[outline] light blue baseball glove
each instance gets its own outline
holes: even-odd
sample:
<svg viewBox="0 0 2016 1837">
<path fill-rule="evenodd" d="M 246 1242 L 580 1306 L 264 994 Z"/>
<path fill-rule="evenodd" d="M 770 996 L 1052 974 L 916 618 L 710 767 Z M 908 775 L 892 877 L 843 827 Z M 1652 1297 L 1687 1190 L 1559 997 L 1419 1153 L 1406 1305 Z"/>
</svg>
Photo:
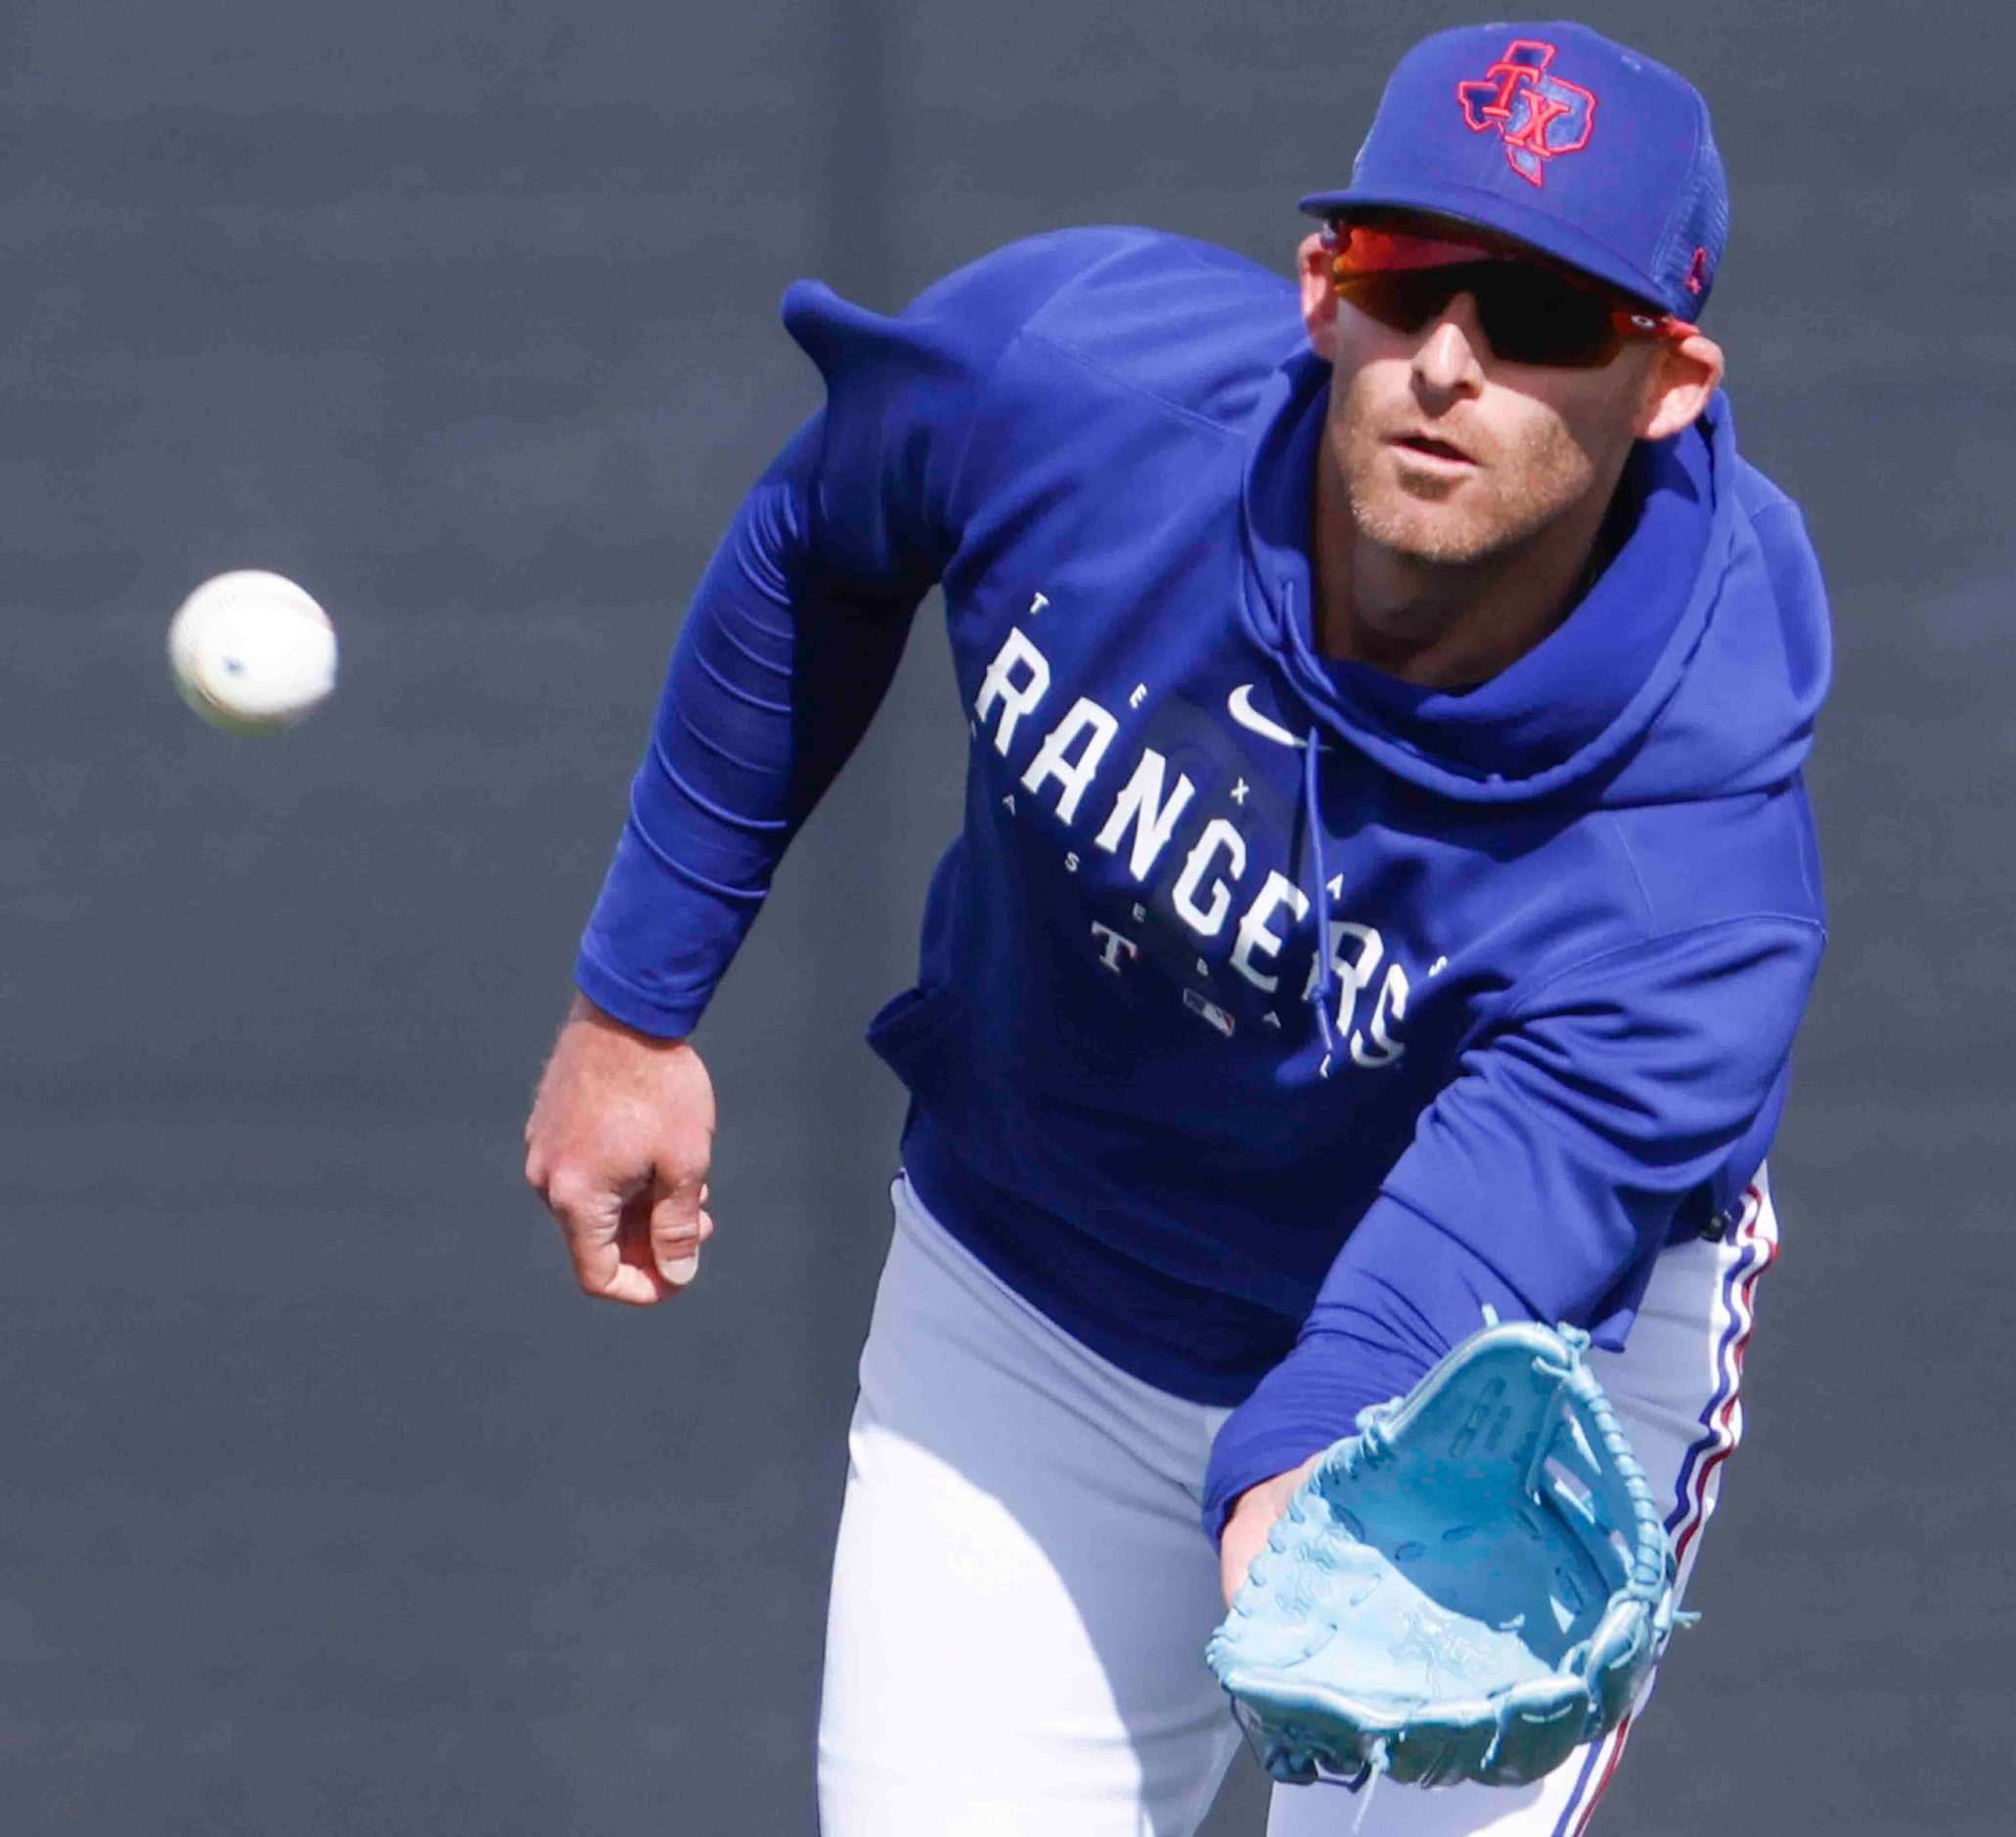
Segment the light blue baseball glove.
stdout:
<svg viewBox="0 0 2016 1837">
<path fill-rule="evenodd" d="M 1390 1775 L 1401 1782 L 1526 1784 L 1617 1725 L 1666 1647 L 1674 1623 L 1674 1555 L 1652 1492 L 1586 1358 L 1587 1335 L 1531 1324 L 1492 1325 L 1454 1350 L 1404 1399 L 1362 1411 L 1357 1434 L 1334 1445 L 1295 1495 L 1206 1652 L 1267 1771 L 1283 1782 Z"/>
</svg>

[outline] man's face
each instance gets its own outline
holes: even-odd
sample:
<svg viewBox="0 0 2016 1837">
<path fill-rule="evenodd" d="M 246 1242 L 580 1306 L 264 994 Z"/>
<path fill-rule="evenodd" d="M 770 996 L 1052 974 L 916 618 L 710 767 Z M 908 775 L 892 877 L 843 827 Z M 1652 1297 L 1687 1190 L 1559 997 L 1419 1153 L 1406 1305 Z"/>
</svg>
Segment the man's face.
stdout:
<svg viewBox="0 0 2016 1837">
<path fill-rule="evenodd" d="M 1600 493 L 1606 502 L 1643 422 L 1654 356 L 1649 345 L 1629 345 L 1601 369 L 1574 369 L 1506 363 L 1493 354 L 1469 294 L 1456 294 L 1440 316 L 1411 334 L 1391 329 L 1339 299 L 1327 331 L 1334 371 L 1326 434 L 1359 531 L 1384 547 L 1430 564 L 1470 565 L 1516 551 L 1566 513 Z M 1319 350 L 1327 340 L 1312 326 Z"/>
</svg>

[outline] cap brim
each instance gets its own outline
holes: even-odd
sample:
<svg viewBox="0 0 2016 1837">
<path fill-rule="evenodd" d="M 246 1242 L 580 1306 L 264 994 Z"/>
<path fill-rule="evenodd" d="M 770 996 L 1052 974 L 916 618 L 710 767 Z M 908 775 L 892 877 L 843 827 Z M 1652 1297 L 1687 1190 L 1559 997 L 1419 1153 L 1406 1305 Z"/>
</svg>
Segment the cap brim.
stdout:
<svg viewBox="0 0 2016 1837">
<path fill-rule="evenodd" d="M 1375 208 L 1417 210 L 1491 230 L 1575 268 L 1676 316 L 1691 319 L 1694 311 L 1664 300 L 1647 276 L 1608 246 L 1549 211 L 1540 210 L 1497 192 L 1452 184 L 1423 183 L 1416 186 L 1379 186 L 1310 194 L 1298 201 L 1298 208 L 1311 215 L 1325 217 Z"/>
</svg>

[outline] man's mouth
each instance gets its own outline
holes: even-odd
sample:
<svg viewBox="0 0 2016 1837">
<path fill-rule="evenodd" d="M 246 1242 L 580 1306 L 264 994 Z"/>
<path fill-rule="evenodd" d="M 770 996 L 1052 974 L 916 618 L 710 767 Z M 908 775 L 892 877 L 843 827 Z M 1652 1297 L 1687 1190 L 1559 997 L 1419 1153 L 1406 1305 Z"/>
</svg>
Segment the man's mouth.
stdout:
<svg viewBox="0 0 2016 1837">
<path fill-rule="evenodd" d="M 1446 440 L 1423 434 L 1405 434 L 1391 437 L 1389 443 L 1403 451 L 1447 466 L 1472 467 L 1477 463 L 1462 449 Z"/>
</svg>

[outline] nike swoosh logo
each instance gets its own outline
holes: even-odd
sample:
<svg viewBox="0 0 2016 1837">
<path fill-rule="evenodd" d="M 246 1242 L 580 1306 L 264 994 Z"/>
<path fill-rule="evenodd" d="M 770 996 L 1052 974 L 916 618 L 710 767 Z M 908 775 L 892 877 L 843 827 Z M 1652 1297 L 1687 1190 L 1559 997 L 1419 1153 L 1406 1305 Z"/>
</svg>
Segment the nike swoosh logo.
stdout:
<svg viewBox="0 0 2016 1837">
<path fill-rule="evenodd" d="M 1240 726 L 1250 732 L 1285 746 L 1303 748 L 1305 740 L 1259 711 L 1252 704 L 1253 684 L 1247 683 L 1235 687 L 1229 695 L 1228 706 L 1232 719 Z"/>
</svg>

